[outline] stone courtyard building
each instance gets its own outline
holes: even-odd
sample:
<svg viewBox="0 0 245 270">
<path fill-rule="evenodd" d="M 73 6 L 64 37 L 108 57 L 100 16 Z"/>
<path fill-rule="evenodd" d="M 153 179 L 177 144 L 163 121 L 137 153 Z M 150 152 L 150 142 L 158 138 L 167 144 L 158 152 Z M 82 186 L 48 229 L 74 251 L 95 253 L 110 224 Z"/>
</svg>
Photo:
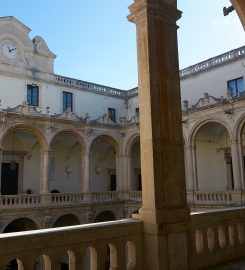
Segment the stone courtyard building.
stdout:
<svg viewBox="0 0 245 270">
<path fill-rule="evenodd" d="M 0 22 L 0 75 L 1 145 L 0 158 L 2 163 L 1 172 L 1 232 L 3 232 L 81 224 L 98 221 L 119 219 L 129 217 L 138 210 L 141 204 L 141 177 L 139 131 L 139 105 L 137 88 L 126 91 L 54 74 L 53 66 L 55 57 L 41 37 L 29 38 L 30 29 L 13 17 L 1 17 Z M 196 209 L 202 207 L 218 207 L 243 205 L 244 171 L 244 155 L 243 151 L 244 133 L 244 95 L 245 47 L 241 47 L 180 71 L 182 100 L 182 111 L 187 187 L 189 205 Z"/>
<path fill-rule="evenodd" d="M 139 101 L 137 101 L 137 89 L 124 91 L 53 74 L 53 61 L 55 56 L 49 49 L 41 37 L 36 37 L 31 41 L 28 36 L 29 29 L 13 17 L 0 18 L 1 122 L 1 209 L 2 232 L 52 227 L 116 219 L 129 216 L 139 208 L 142 188 L 142 206 L 138 214 L 133 215 L 134 219 L 70 227 L 0 235 L 0 268 L 4 269 L 8 263 L 14 261 L 19 269 L 32 269 L 38 262 L 40 269 L 60 269 L 64 259 L 69 269 L 187 269 L 209 269 L 210 266 L 244 256 L 244 208 L 200 213 L 190 216 L 187 201 L 193 206 L 208 206 L 243 205 L 243 153 L 243 63 L 245 51 L 243 47 L 178 72 L 176 21 L 181 15 L 176 8 L 176 1 L 152 0 L 136 0 L 130 8 L 129 20 L 137 25 L 139 77 Z M 215 90 L 206 84 L 205 89 L 195 88 L 211 73 L 217 76 Z M 232 1 L 240 17 L 244 19 L 245 7 L 241 1 Z M 180 104 L 179 74 L 181 78 L 182 100 L 182 120 Z M 91 99 L 97 106 L 95 111 L 89 111 Z M 186 182 L 185 182 L 183 143 L 185 147 Z M 13 98 L 10 88 L 15 90 Z M 6 179 L 12 179 L 9 186 Z"/>
</svg>

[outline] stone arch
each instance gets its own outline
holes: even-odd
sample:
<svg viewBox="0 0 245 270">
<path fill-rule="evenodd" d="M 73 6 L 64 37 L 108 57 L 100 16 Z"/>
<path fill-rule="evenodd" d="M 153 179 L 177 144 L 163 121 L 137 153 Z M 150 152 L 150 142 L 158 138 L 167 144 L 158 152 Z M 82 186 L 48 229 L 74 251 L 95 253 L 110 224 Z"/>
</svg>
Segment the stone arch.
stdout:
<svg viewBox="0 0 245 270">
<path fill-rule="evenodd" d="M 103 211 L 97 214 L 94 219 L 94 223 L 101 222 L 112 221 L 116 220 L 116 216 L 113 212 L 108 210 L 109 211 Z"/>
<path fill-rule="evenodd" d="M 128 155 L 129 155 L 132 147 L 136 141 L 140 140 L 140 134 L 141 133 L 137 132 L 135 133 L 128 138 L 127 139 L 125 142 L 124 149 L 125 154 Z"/>
<path fill-rule="evenodd" d="M 93 139 L 89 147 L 90 159 L 90 167 L 89 171 L 90 179 L 90 191 L 95 192 L 117 191 L 120 187 L 120 183 L 119 174 L 120 170 L 119 163 L 119 158 L 120 146 L 116 139 L 112 136 L 100 134 Z"/>
<path fill-rule="evenodd" d="M 191 137 L 192 136 L 190 145 L 192 148 L 194 158 L 193 160 L 194 164 L 196 189 L 200 188 L 201 191 L 221 191 L 230 190 L 234 189 L 234 178 L 231 155 L 231 132 L 229 128 L 223 121 L 217 121 L 217 119 L 206 119 L 196 124 L 192 131 Z M 185 165 L 188 167 L 188 164 Z"/>
<path fill-rule="evenodd" d="M 81 148 L 82 152 L 86 152 L 88 148 L 86 143 L 82 135 L 75 130 L 69 129 L 63 129 L 65 130 L 60 130 L 51 137 L 53 138 L 51 138 L 49 143 L 49 147 L 51 147 L 52 144 L 55 139 L 58 135 L 65 134 L 69 135 L 76 139 L 79 144 Z"/>
<path fill-rule="evenodd" d="M 3 229 L 3 233 L 17 232 L 31 230 L 35 230 L 40 229 L 40 227 L 36 221 L 35 221 L 31 218 L 22 217 L 22 218 L 13 219 L 12 221 L 8 222 Z"/>
<path fill-rule="evenodd" d="M 224 120 L 220 119 L 212 118 L 208 118 L 203 120 L 201 120 L 196 123 L 191 130 L 189 134 L 189 136 L 187 140 L 187 144 L 193 146 L 194 146 L 194 141 L 199 130 L 205 125 L 209 123 L 216 123 L 222 125 L 226 130 L 227 131 L 230 138 L 233 138 L 233 134 L 231 129 Z"/>
<path fill-rule="evenodd" d="M 49 144 L 50 152 L 50 181 L 49 185 L 51 192 L 57 191 L 62 192 L 77 192 L 77 190 L 82 190 L 82 179 L 84 174 L 83 159 L 84 154 L 87 153 L 87 145 L 83 137 L 76 130 L 70 129 L 64 129 L 58 131 L 50 140 Z M 77 181 L 79 178 L 81 181 Z"/>
<path fill-rule="evenodd" d="M 43 153 L 48 150 L 48 145 L 45 137 L 37 127 L 21 124 L 19 125 L 15 125 L 7 129 L 1 139 L 2 155 L 2 175 L 1 179 L 2 193 L 4 195 L 8 195 L 25 193 L 29 194 L 42 192 L 41 191 L 42 170 Z M 9 176 L 10 182 L 7 180 Z"/>
<path fill-rule="evenodd" d="M 125 150 L 126 155 L 128 158 L 128 162 L 127 166 L 128 168 L 127 175 L 127 179 L 128 183 L 127 183 L 129 190 L 136 190 L 140 191 L 142 190 L 141 169 L 141 159 L 140 154 L 141 156 L 140 141 L 140 137 L 138 132 L 130 136 L 127 141 L 126 139 Z"/>
<path fill-rule="evenodd" d="M 245 113 L 243 113 L 239 118 L 237 121 L 237 122 L 234 129 L 235 134 L 235 138 L 239 140 L 240 140 L 243 128 L 245 127 Z"/>
<path fill-rule="evenodd" d="M 88 147 L 90 151 L 92 145 L 94 144 L 92 143 L 99 139 L 103 139 L 108 142 L 113 146 L 115 153 L 115 154 L 119 154 L 120 152 L 120 145 L 117 139 L 111 135 L 100 133 L 102 134 L 97 134 L 91 141 Z"/>
<path fill-rule="evenodd" d="M 68 213 L 70 214 L 65 214 L 58 217 L 54 222 L 52 227 L 59 227 L 70 226 L 79 225 L 81 224 L 80 219 L 76 216 L 78 215 L 72 214 Z"/>
<path fill-rule="evenodd" d="M 47 141 L 42 132 L 38 129 L 37 128 L 30 125 L 29 125 L 19 124 L 21 125 L 16 125 L 9 128 L 5 131 L 1 139 L 0 140 L 0 146 L 2 147 L 3 142 L 7 135 L 12 132 L 15 131 L 21 130 L 26 131 L 28 131 L 34 135 L 35 135 L 38 140 L 38 141 L 40 144 L 40 148 L 43 149 L 48 149 L 48 146 Z"/>
</svg>

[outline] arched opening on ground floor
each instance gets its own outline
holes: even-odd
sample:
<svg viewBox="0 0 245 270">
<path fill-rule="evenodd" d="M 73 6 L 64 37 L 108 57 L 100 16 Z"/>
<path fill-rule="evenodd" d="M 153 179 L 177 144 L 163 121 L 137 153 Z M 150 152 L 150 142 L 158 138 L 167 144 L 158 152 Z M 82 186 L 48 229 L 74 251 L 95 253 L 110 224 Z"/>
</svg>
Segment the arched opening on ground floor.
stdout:
<svg viewBox="0 0 245 270">
<path fill-rule="evenodd" d="M 38 228 L 37 224 L 31 219 L 27 218 L 18 218 L 9 223 L 5 228 L 3 232 L 4 233 L 8 233 L 24 231 L 33 230 L 37 230 Z"/>
<path fill-rule="evenodd" d="M 117 176 L 116 159 L 116 155 L 117 151 L 114 144 L 116 144 L 113 138 L 106 136 L 98 136 L 93 142 L 91 146 L 91 151 L 90 182 L 90 190 L 95 192 L 112 191 L 117 191 Z"/>
<path fill-rule="evenodd" d="M 80 225 L 80 222 L 78 218 L 73 214 L 67 214 L 65 215 L 64 215 L 58 218 L 54 223 L 53 227 L 60 227 L 69 226 Z"/>
<path fill-rule="evenodd" d="M 116 220 L 116 218 L 114 214 L 110 211 L 104 211 L 100 213 L 95 217 L 94 222 L 94 223 L 101 222 L 112 221 Z"/>
<path fill-rule="evenodd" d="M 219 191 L 232 190 L 234 187 L 231 152 L 230 137 L 225 127 L 221 124 L 217 122 L 208 122 L 200 127 L 197 132 L 195 138 L 194 143 L 195 147 L 196 167 L 196 174 L 198 185 L 199 191 Z"/>
</svg>

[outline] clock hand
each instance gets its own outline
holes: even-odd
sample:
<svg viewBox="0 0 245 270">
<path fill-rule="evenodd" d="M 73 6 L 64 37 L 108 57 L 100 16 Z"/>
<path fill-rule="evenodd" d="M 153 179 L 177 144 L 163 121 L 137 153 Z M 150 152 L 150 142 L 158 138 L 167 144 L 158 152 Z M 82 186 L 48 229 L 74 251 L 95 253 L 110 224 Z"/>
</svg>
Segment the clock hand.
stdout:
<svg viewBox="0 0 245 270">
<path fill-rule="evenodd" d="M 10 53 L 15 50 L 17 49 L 15 48 L 13 48 L 9 50 Z"/>
<path fill-rule="evenodd" d="M 11 50 L 9 46 L 7 44 L 8 51 L 11 52 Z"/>
</svg>

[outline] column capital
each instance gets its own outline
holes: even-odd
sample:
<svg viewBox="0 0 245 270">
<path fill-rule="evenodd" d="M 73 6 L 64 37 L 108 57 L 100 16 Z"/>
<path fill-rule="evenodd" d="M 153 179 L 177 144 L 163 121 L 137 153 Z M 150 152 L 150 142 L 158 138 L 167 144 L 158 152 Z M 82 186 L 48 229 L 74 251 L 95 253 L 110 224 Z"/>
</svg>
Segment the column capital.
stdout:
<svg viewBox="0 0 245 270">
<path fill-rule="evenodd" d="M 140 22 L 140 21 L 148 16 L 152 16 L 156 18 L 158 20 L 169 23 L 175 23 L 179 19 L 180 19 L 182 12 L 178 10 L 177 9 L 177 5 L 176 0 L 172 0 L 173 4 L 170 4 L 163 0 L 135 0 L 135 1 L 130 7 L 129 5 L 130 13 L 127 17 L 129 21 L 136 24 Z"/>
</svg>

